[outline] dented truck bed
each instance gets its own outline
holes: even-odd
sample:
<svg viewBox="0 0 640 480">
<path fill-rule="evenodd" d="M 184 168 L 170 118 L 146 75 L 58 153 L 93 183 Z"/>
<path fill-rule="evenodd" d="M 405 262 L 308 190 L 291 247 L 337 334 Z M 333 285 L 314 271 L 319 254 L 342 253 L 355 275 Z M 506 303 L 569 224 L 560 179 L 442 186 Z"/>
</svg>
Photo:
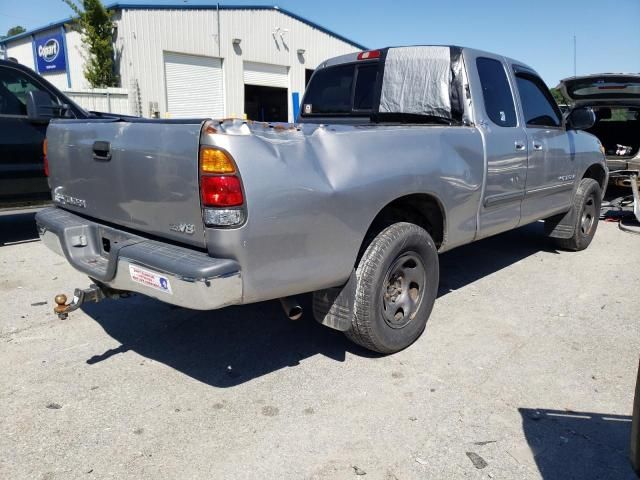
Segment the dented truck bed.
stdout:
<svg viewBox="0 0 640 480">
<path fill-rule="evenodd" d="M 399 196 L 428 191 L 439 197 L 450 213 L 446 242 L 442 238 L 442 249 L 471 240 L 476 234 L 476 214 L 483 180 L 482 139 L 476 128 L 429 125 L 270 125 L 233 120 L 185 123 L 137 121 L 53 121 L 48 132 L 50 175 L 55 203 L 79 223 L 89 222 L 152 241 L 161 241 L 208 256 L 236 261 L 242 278 L 242 295 L 235 303 L 251 302 L 311 291 L 345 282 L 351 273 L 354 259 L 371 221 L 386 204 Z M 236 228 L 206 227 L 199 195 L 198 150 L 205 145 L 231 152 L 242 180 L 247 221 Z M 96 139 L 109 144 L 111 159 L 97 158 L 93 150 Z M 49 210 L 45 210 L 36 217 L 41 229 L 50 226 Z M 143 285 L 137 289 L 157 297 L 157 292 Z M 108 285 L 112 280 L 85 273 Z M 98 251 L 105 258 L 122 253 Z M 175 304 L 175 296 L 162 299 Z M 71 236 L 61 238 L 69 244 Z M 101 238 L 95 240 L 99 251 Z"/>
<path fill-rule="evenodd" d="M 43 240 L 95 283 L 70 304 L 60 295 L 56 312 L 64 314 L 84 301 L 133 291 L 188 308 L 208 309 L 280 298 L 290 319 L 299 318 L 300 308 L 290 297 L 314 291 L 314 316 L 323 324 L 347 332 L 351 339 L 376 352 L 389 353 L 405 348 L 421 334 L 435 300 L 439 278 L 437 253 L 544 218 L 547 233 L 577 250 L 586 248 L 595 232 L 600 201 L 608 174 L 600 142 L 582 129 L 593 125 L 593 112 L 583 108 L 563 117 L 543 81 L 529 66 L 498 55 L 452 46 L 415 46 L 356 53 L 328 60 L 316 69 L 305 94 L 298 124 L 267 124 L 241 120 L 143 120 L 130 118 L 52 122 L 47 133 L 50 179 L 55 207 L 39 212 L 36 218 Z"/>
</svg>

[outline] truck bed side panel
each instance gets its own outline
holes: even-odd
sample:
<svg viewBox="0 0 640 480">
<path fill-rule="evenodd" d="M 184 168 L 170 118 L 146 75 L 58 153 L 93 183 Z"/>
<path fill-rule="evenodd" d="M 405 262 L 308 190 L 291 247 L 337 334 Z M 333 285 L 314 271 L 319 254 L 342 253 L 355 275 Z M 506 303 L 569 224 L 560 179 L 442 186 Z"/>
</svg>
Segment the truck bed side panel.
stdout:
<svg viewBox="0 0 640 480">
<path fill-rule="evenodd" d="M 305 292 L 340 284 L 346 280 L 353 269 L 359 248 L 372 221 L 385 205 L 402 196 L 417 193 L 431 194 L 441 201 L 446 212 L 446 249 L 472 240 L 476 231 L 476 217 L 484 169 L 482 141 L 478 130 L 468 127 L 413 126 L 320 126 L 307 124 L 296 130 L 281 131 L 253 126 L 251 135 L 216 134 L 203 137 L 203 142 L 217 145 L 231 152 L 239 166 L 247 198 L 248 220 L 242 228 L 229 230 L 207 229 L 207 245 L 211 255 L 238 259 L 243 273 L 244 301 L 248 302 Z"/>
</svg>

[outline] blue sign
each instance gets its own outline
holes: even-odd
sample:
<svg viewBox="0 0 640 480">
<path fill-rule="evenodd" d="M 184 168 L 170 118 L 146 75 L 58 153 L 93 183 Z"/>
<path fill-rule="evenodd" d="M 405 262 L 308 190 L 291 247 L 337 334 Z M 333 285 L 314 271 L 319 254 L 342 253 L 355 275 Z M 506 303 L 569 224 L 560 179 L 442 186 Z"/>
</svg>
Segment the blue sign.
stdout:
<svg viewBox="0 0 640 480">
<path fill-rule="evenodd" d="M 300 109 L 300 97 L 299 92 L 292 92 L 293 117 L 293 122 L 298 122 L 298 118 Z"/>
<path fill-rule="evenodd" d="M 34 47 L 37 63 L 37 69 L 39 73 L 60 72 L 66 71 L 66 60 L 64 39 L 62 33 L 56 33 L 34 39 Z"/>
</svg>

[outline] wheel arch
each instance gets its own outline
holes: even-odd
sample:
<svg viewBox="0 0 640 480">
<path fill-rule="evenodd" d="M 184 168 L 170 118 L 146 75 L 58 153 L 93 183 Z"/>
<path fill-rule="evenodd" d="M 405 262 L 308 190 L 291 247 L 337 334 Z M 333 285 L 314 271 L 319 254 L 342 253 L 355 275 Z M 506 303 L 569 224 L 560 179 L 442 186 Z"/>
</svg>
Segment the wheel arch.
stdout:
<svg viewBox="0 0 640 480">
<path fill-rule="evenodd" d="M 608 179 L 606 170 L 600 163 L 596 163 L 591 165 L 586 169 L 584 175 L 583 173 L 582 179 L 586 178 L 590 178 L 596 180 L 600 186 L 602 193 L 606 190 Z"/>
<path fill-rule="evenodd" d="M 437 196 L 429 193 L 414 193 L 399 197 L 389 202 L 381 208 L 370 223 L 362 242 L 358 258 L 362 255 L 368 244 L 378 233 L 391 224 L 403 221 L 414 223 L 425 229 L 432 237 L 438 250 L 446 243 L 447 221 L 444 205 Z"/>
</svg>

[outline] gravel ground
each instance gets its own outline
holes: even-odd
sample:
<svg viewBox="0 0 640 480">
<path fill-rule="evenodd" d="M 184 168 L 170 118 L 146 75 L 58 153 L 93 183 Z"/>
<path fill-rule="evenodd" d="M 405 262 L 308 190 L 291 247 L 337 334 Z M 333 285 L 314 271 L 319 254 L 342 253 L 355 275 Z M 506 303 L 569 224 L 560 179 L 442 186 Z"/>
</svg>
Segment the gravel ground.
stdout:
<svg viewBox="0 0 640 480">
<path fill-rule="evenodd" d="M 539 223 L 441 255 L 442 284 L 439 298 L 424 335 L 406 351 L 382 358 L 350 344 L 341 334 L 316 324 L 308 311 L 298 323 L 285 319 L 276 301 L 206 313 L 174 308 L 141 296 L 87 305 L 62 322 L 52 315 L 53 295 L 89 285 L 87 279 L 37 241 L 32 212 L 0 215 L 0 300 L 5 309 L 0 319 L 0 479 L 108 478 L 119 479 L 199 478 L 270 479 L 415 479 L 420 478 L 633 479 L 628 459 L 631 405 L 640 345 L 637 299 L 640 283 L 640 237 L 620 232 L 615 224 L 602 223 L 590 249 L 579 253 L 558 252 L 542 236 Z"/>
</svg>

